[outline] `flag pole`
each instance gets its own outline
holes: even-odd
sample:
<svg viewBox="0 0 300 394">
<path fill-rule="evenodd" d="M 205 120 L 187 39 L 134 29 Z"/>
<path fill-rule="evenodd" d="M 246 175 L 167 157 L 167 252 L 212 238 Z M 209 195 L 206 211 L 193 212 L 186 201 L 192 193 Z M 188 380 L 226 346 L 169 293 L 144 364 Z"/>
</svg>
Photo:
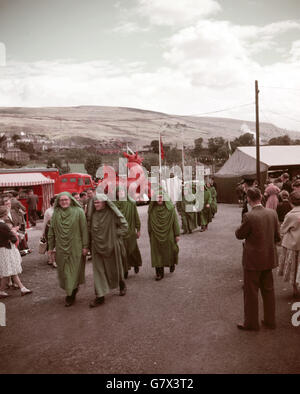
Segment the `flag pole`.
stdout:
<svg viewBox="0 0 300 394">
<path fill-rule="evenodd" d="M 161 182 L 161 134 L 159 130 L 159 185 Z"/>
<path fill-rule="evenodd" d="M 182 145 L 182 172 L 184 175 L 184 165 L 185 167 L 184 158 L 184 138 L 183 129 L 181 129 Z"/>
</svg>

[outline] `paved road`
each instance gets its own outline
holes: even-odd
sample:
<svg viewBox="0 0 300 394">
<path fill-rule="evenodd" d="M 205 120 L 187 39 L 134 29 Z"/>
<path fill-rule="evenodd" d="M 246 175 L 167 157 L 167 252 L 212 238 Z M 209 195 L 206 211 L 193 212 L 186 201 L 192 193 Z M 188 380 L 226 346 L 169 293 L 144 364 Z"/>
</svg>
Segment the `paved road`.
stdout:
<svg viewBox="0 0 300 394">
<path fill-rule="evenodd" d="M 64 308 L 64 292 L 59 289 L 55 270 L 46 265 L 46 257 L 34 253 L 23 259 L 23 280 L 26 286 L 34 290 L 34 294 L 20 298 L 18 291 L 11 291 L 12 297 L 4 301 L 7 308 L 7 327 L 0 327 L 0 372 L 9 373 L 300 373 L 300 328 L 291 326 L 291 287 L 276 279 L 276 288 L 278 327 L 274 332 L 262 328 L 260 332 L 242 332 L 236 329 L 236 322 L 242 321 L 243 311 L 241 281 L 241 242 L 234 239 L 234 230 L 240 222 L 240 208 L 230 205 L 220 205 L 218 214 L 207 232 L 181 236 L 180 244 L 180 263 L 173 274 L 168 273 L 163 281 L 156 282 L 150 260 L 148 236 L 146 232 L 147 207 L 139 207 L 142 223 L 142 236 L 139 242 L 143 260 L 143 266 L 139 275 L 131 273 L 127 282 L 128 292 L 125 297 L 119 297 L 117 290 L 108 296 L 104 305 L 91 310 L 87 305 L 93 297 L 93 280 L 91 263 L 86 264 L 86 285 L 81 287 L 76 304 L 70 308 Z M 30 245 L 37 249 L 40 225 L 30 232 Z"/>
</svg>

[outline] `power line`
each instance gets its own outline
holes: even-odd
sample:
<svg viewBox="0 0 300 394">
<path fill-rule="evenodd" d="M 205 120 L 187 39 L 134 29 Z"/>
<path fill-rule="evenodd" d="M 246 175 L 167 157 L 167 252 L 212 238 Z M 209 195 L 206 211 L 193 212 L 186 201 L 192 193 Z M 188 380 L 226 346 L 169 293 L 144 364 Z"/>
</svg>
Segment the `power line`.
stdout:
<svg viewBox="0 0 300 394">
<path fill-rule="evenodd" d="M 286 87 L 279 87 L 269 86 L 265 86 L 261 85 L 260 88 L 275 89 L 287 90 L 300 91 L 300 89 L 296 88 Z"/>
<path fill-rule="evenodd" d="M 200 116 L 210 114 L 222 112 L 225 112 L 234 109 L 248 106 L 256 104 L 253 102 L 245 104 L 244 104 L 232 107 L 229 107 L 224 109 L 213 111 L 198 114 L 186 115 L 189 116 Z"/>
<path fill-rule="evenodd" d="M 300 120 L 298 119 L 293 118 L 281 113 L 279 113 L 275 111 L 268 109 L 265 107 L 267 111 L 268 112 L 274 115 L 281 116 L 293 121 L 300 123 Z"/>
</svg>

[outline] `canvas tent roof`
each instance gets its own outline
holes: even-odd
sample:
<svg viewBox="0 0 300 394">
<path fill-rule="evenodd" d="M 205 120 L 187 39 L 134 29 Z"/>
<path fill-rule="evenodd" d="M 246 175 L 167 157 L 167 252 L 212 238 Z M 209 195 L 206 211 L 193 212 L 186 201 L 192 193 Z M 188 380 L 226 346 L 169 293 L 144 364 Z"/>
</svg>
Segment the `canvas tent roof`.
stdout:
<svg viewBox="0 0 300 394">
<path fill-rule="evenodd" d="M 50 184 L 54 183 L 54 180 L 46 177 L 43 174 L 39 173 L 24 173 L 20 174 L 14 173 L 11 173 L 7 174 L 0 174 L 0 187 L 4 187 L 25 186 L 29 186 L 45 184 Z"/>
<path fill-rule="evenodd" d="M 256 172 L 256 149 L 255 145 L 250 147 L 238 147 L 233 154 L 216 174 L 216 176 L 221 177 L 239 176 L 255 174 Z M 260 146 L 260 154 L 261 172 L 267 171 L 269 167 L 277 166 L 278 167 L 283 166 L 300 165 L 300 145 L 296 145 L 292 146 Z"/>
</svg>

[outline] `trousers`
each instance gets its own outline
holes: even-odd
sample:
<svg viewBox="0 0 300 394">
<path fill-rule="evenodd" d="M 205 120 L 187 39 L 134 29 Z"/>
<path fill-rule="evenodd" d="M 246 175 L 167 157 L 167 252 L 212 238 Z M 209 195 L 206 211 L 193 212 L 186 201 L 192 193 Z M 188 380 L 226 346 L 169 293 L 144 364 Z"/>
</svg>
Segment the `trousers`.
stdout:
<svg viewBox="0 0 300 394">
<path fill-rule="evenodd" d="M 272 326 L 275 326 L 275 297 L 272 270 L 254 271 L 244 269 L 244 325 L 249 328 L 254 329 L 259 329 L 259 313 L 258 294 L 260 290 L 263 299 L 264 319 L 265 324 Z"/>
</svg>

